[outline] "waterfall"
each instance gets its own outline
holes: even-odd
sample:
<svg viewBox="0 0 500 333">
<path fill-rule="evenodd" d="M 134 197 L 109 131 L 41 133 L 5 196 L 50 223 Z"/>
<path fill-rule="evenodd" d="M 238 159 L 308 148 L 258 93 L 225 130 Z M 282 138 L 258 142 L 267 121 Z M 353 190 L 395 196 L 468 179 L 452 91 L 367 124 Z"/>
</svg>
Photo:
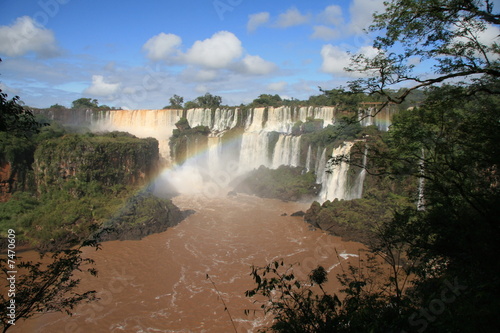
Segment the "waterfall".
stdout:
<svg viewBox="0 0 500 333">
<path fill-rule="evenodd" d="M 363 193 L 363 188 L 364 182 L 366 175 L 366 169 L 367 161 L 368 147 L 369 146 L 365 145 L 363 156 L 361 171 L 360 172 L 356 179 L 355 183 L 351 191 L 350 198 L 351 199 L 361 198 Z"/>
<path fill-rule="evenodd" d="M 309 145 L 308 148 L 306 160 L 306 166 L 305 164 L 306 170 L 308 173 L 311 169 L 311 154 L 312 150 L 311 149 L 311 145 Z"/>
<path fill-rule="evenodd" d="M 326 178 L 326 148 L 323 149 L 321 155 L 319 154 L 320 150 L 320 147 L 318 147 L 318 152 L 317 156 L 321 156 L 317 161 L 315 169 L 316 177 L 317 175 L 316 182 L 316 183 L 321 184 L 323 183 L 323 179 Z"/>
<path fill-rule="evenodd" d="M 208 137 L 208 168 L 212 171 L 219 169 L 219 168 L 221 164 L 222 146 L 220 142 L 220 137 Z"/>
<path fill-rule="evenodd" d="M 341 162 L 333 164 L 323 181 L 323 187 L 319 197 L 323 200 L 345 199 L 349 198 L 348 185 L 348 176 L 349 164 L 345 162 Z M 353 142 L 345 142 L 337 148 L 333 149 L 332 156 L 329 162 L 332 163 L 336 157 L 345 156 L 349 156 L 350 150 L 354 144 Z"/>
<path fill-rule="evenodd" d="M 165 109 L 163 110 L 121 110 L 99 111 L 92 117 L 91 126 L 91 131 L 121 131 L 130 133 L 140 138 L 153 137 L 157 139 L 159 143 L 159 149 L 160 155 L 167 163 L 171 163 L 170 150 L 168 142 L 173 130 L 176 128 L 175 125 L 182 116 L 182 110 Z"/>
<path fill-rule="evenodd" d="M 244 133 L 242 137 L 239 165 L 239 174 L 257 168 L 262 165 L 269 166 L 268 149 L 269 143 L 268 136 L 267 132 L 262 131 L 260 132 L 256 132 Z"/>
<path fill-rule="evenodd" d="M 238 120 L 238 109 L 224 109 L 216 108 L 215 112 L 213 124 L 212 131 L 222 131 L 226 130 L 231 129 L 237 126 Z"/>
<path fill-rule="evenodd" d="M 286 107 L 281 107 L 273 108 L 275 107 L 269 107 L 267 111 L 268 113 L 268 117 L 265 126 L 265 131 L 273 131 L 281 133 L 287 133 L 287 134 L 291 133 L 292 128 L 294 123 L 292 115 L 292 110 L 290 107 Z"/>
<path fill-rule="evenodd" d="M 194 108 L 192 109 L 188 109 L 186 112 L 186 118 L 188 122 L 191 127 L 201 126 L 205 126 L 212 127 L 212 120 L 211 111 L 210 109 L 200 108 Z"/>
<path fill-rule="evenodd" d="M 300 158 L 300 142 L 301 138 L 300 136 L 280 135 L 274 149 L 273 153 L 272 168 L 277 168 L 281 165 L 298 166 Z"/>
<path fill-rule="evenodd" d="M 230 169 L 223 177 L 235 177 L 261 166 L 277 169 L 280 165 L 293 166 L 304 166 L 307 171 L 314 171 L 316 175 L 316 182 L 322 184 L 321 200 L 361 198 L 366 171 L 362 169 L 355 179 L 348 176 L 349 164 L 342 163 L 328 170 L 328 153 L 326 148 L 312 145 L 303 145 L 307 151 L 301 152 L 302 136 L 291 136 L 292 128 L 297 121 L 305 122 L 309 119 L 323 120 L 323 128 L 335 123 L 336 113 L 335 107 L 318 107 L 308 106 L 298 107 L 282 106 L 280 107 L 260 107 L 243 110 L 236 108 L 220 108 L 214 109 L 196 108 L 185 110 L 126 110 L 90 111 L 85 114 L 85 118 L 90 120 L 92 131 L 124 131 L 140 137 L 155 137 L 159 142 L 160 154 L 167 166 L 174 166 L 176 161 L 172 161 L 168 143 L 177 122 L 184 116 L 191 127 L 206 126 L 211 130 L 206 142 L 188 137 L 185 155 L 192 160 L 177 167 L 196 171 L 195 179 L 208 179 L 222 170 Z M 387 130 L 393 112 L 388 107 L 373 117 L 374 107 L 360 110 L 359 116 L 363 126 L 376 125 L 380 128 Z M 341 154 L 348 155 L 353 143 L 345 143 L 340 147 L 333 149 L 332 155 L 337 156 Z M 224 133 L 241 125 L 241 136 L 224 139 Z M 423 203 L 423 179 L 419 180 L 419 205 Z M 366 151 L 362 164 L 366 164 Z"/>
</svg>

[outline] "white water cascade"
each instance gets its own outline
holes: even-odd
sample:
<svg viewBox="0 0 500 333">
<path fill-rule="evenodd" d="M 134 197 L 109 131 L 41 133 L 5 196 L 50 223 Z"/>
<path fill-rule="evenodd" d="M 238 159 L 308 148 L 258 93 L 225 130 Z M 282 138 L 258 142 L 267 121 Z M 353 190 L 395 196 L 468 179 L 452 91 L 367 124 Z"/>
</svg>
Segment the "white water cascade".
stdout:
<svg viewBox="0 0 500 333">
<path fill-rule="evenodd" d="M 333 107 L 286 107 L 263 107 L 250 109 L 230 108 L 205 109 L 199 108 L 184 110 L 169 109 L 163 110 L 122 110 L 98 111 L 87 116 L 91 119 L 91 126 L 94 131 L 125 131 L 140 137 L 153 137 L 159 140 L 160 154 L 171 172 L 183 173 L 191 179 L 207 179 L 219 177 L 223 171 L 225 180 L 236 177 L 261 166 L 275 169 L 282 165 L 303 167 L 308 171 L 316 172 L 316 182 L 323 185 L 319 200 L 348 199 L 359 198 L 362 192 L 365 170 L 359 169 L 355 184 L 348 184 L 349 164 L 342 163 L 330 169 L 326 167 L 330 158 L 326 148 L 303 143 L 301 135 L 292 135 L 292 130 L 298 121 L 305 122 L 311 119 L 321 119 L 323 128 L 335 124 L 337 110 Z M 182 117 L 186 118 L 191 128 L 198 126 L 207 126 L 211 133 L 204 143 L 189 140 L 186 149 L 187 161 L 173 161 L 168 143 L 176 124 Z M 388 112 L 365 119 L 363 125 L 377 125 L 383 129 L 390 120 Z M 353 142 L 347 142 L 332 150 L 332 156 L 349 155 Z M 225 133 L 234 129 L 236 134 L 230 139 L 224 139 Z"/>
<path fill-rule="evenodd" d="M 348 178 L 349 164 L 343 161 L 338 163 L 333 163 L 332 167 L 324 171 L 323 180 L 323 187 L 319 197 L 324 201 L 338 199 L 346 199 L 351 197 L 348 187 Z M 334 161 L 336 157 L 346 156 L 348 157 L 351 149 L 354 144 L 353 142 L 344 142 L 342 145 L 332 151 L 332 157 L 330 160 L 330 164 Z"/>
</svg>

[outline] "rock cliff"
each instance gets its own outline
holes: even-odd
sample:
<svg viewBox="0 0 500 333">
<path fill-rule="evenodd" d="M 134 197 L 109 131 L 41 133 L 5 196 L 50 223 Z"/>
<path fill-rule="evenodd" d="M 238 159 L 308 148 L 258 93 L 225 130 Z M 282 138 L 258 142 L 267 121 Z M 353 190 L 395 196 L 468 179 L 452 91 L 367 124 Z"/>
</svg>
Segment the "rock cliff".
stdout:
<svg viewBox="0 0 500 333">
<path fill-rule="evenodd" d="M 43 188 L 56 185 L 60 187 L 70 179 L 86 182 L 96 181 L 105 186 L 111 186 L 116 184 L 131 185 L 141 185 L 146 183 L 156 170 L 159 158 L 157 141 L 151 138 L 145 139 L 139 139 L 129 135 L 112 133 L 105 136 L 98 136 L 88 135 L 84 136 L 70 135 L 55 139 L 45 141 L 39 145 L 35 152 L 34 172 L 36 184 L 40 192 Z"/>
</svg>

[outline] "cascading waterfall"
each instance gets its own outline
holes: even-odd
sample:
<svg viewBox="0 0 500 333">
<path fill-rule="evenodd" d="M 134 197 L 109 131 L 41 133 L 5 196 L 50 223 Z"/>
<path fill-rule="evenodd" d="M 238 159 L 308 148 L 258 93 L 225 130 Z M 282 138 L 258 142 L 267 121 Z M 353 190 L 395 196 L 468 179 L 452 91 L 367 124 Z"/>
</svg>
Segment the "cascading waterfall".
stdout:
<svg viewBox="0 0 500 333">
<path fill-rule="evenodd" d="M 273 153 L 272 168 L 277 168 L 281 165 L 298 166 L 299 164 L 300 152 L 300 136 L 280 135 L 277 142 Z"/>
<path fill-rule="evenodd" d="M 326 148 L 323 149 L 321 154 L 319 153 L 321 148 L 319 146 L 318 148 L 318 155 L 316 155 L 321 157 L 317 160 L 317 161 L 315 169 L 316 177 L 316 183 L 321 184 L 323 184 L 323 179 L 325 178 L 326 174 Z"/>
<path fill-rule="evenodd" d="M 364 181 L 367 173 L 366 168 L 367 163 L 368 147 L 369 146 L 365 145 L 363 156 L 362 164 L 360 172 L 356 179 L 351 191 L 351 196 L 349 199 L 361 198 L 362 197 Z"/>
<path fill-rule="evenodd" d="M 311 169 L 311 155 L 312 151 L 311 149 L 311 145 L 309 145 L 308 148 L 306 159 L 306 163 L 305 168 L 306 166 L 306 170 L 308 173 Z"/>
<path fill-rule="evenodd" d="M 175 110 L 165 109 L 163 110 L 124 110 L 102 111 L 97 111 L 91 119 L 91 129 L 94 131 L 122 131 L 130 133 L 140 138 L 153 137 L 157 139 L 159 143 L 159 149 L 160 155 L 167 163 L 171 163 L 170 150 L 168 143 L 173 131 L 176 127 L 175 125 L 182 116 L 182 110 Z"/>
<path fill-rule="evenodd" d="M 343 161 L 338 163 L 332 163 L 337 158 L 343 156 L 348 157 L 351 149 L 354 144 L 353 142 L 345 142 L 337 148 L 333 149 L 332 157 L 328 162 L 334 165 L 327 171 L 325 170 L 326 175 L 324 175 L 322 190 L 319 197 L 323 200 L 345 199 L 350 197 L 348 190 L 348 177 L 349 164 Z"/>
<path fill-rule="evenodd" d="M 184 110 L 123 110 L 97 111 L 87 116 L 92 120 L 92 130 L 97 131 L 125 131 L 140 137 L 153 137 L 158 139 L 160 152 L 166 165 L 183 164 L 176 167 L 176 172 L 182 172 L 181 168 L 190 168 L 192 178 L 207 178 L 225 168 L 231 158 L 231 178 L 262 166 L 277 169 L 280 165 L 300 166 L 316 173 L 316 182 L 322 184 L 321 200 L 360 198 L 366 171 L 362 169 L 353 184 L 348 185 L 347 171 L 350 166 L 345 163 L 335 166 L 327 173 L 328 154 L 325 147 L 315 147 L 307 144 L 307 151 L 301 152 L 302 135 L 292 135 L 292 128 L 297 121 L 305 122 L 311 119 L 322 119 L 324 127 L 335 123 L 336 111 L 335 107 L 283 107 L 264 107 L 249 109 L 243 112 L 240 108 L 218 108 L 214 110 L 199 108 Z M 195 139 L 187 140 L 186 158 L 198 157 L 189 163 L 182 161 L 172 161 L 168 142 L 181 117 L 185 117 L 192 128 L 199 126 L 208 126 L 211 132 L 206 142 L 202 144 Z M 367 117 L 362 120 L 363 125 L 376 125 L 383 129 L 387 129 L 390 122 L 391 111 L 380 113 L 374 117 Z M 243 126 L 237 140 L 223 140 L 224 133 L 238 126 Z M 348 154 L 353 144 L 347 142 L 332 151 L 332 155 Z M 371 115 L 372 109 L 365 111 Z M 366 163 L 365 155 L 362 163 Z M 232 145 L 229 150 L 228 145 Z"/>
<path fill-rule="evenodd" d="M 268 146 L 269 142 L 268 137 L 268 132 L 252 132 L 243 134 L 242 139 L 239 163 L 239 172 L 240 174 L 254 169 L 259 167 L 260 165 L 269 166 L 270 162 L 268 155 Z"/>
</svg>

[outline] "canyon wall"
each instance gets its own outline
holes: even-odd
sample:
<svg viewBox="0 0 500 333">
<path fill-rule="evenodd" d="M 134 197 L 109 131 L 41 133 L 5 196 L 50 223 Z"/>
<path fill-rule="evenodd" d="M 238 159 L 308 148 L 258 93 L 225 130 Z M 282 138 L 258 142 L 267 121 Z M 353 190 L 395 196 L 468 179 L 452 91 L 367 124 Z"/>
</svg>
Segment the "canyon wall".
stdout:
<svg viewBox="0 0 500 333">
<path fill-rule="evenodd" d="M 233 178 L 262 166 L 275 169 L 282 165 L 305 168 L 316 173 L 317 183 L 322 184 L 322 189 L 319 200 L 348 199 L 361 197 L 363 176 L 361 168 L 354 169 L 345 163 L 332 167 L 328 166 L 332 158 L 341 154 L 348 158 L 352 144 L 339 142 L 335 148 L 330 143 L 322 144 L 312 144 L 303 139 L 305 133 L 320 130 L 337 124 L 346 114 L 333 107 L 284 107 L 191 109 L 137 110 L 81 111 L 74 117 L 53 115 L 54 119 L 86 119 L 83 123 L 94 131 L 125 131 L 142 138 L 153 137 L 159 141 L 160 158 L 166 168 L 189 169 L 190 178 L 202 179 L 213 178 L 222 171 Z M 383 110 L 376 114 L 372 107 L 359 113 L 360 121 L 363 126 L 375 125 L 382 130 L 387 130 L 392 116 L 392 110 Z M 186 119 L 190 127 L 202 131 L 208 130 L 208 135 L 177 135 L 173 143 L 168 145 L 177 124 L 182 118 Z"/>
<path fill-rule="evenodd" d="M 33 168 L 37 187 L 39 191 L 45 187 L 55 186 L 62 187 L 66 181 L 73 180 L 87 182 L 95 181 L 106 186 L 111 186 L 116 184 L 129 185 L 140 185 L 145 184 L 157 169 L 159 156 L 158 151 L 158 142 L 154 139 L 140 139 L 126 135 L 112 133 L 106 136 L 80 135 L 65 135 L 64 137 L 52 139 L 42 142 L 35 151 Z"/>
</svg>

